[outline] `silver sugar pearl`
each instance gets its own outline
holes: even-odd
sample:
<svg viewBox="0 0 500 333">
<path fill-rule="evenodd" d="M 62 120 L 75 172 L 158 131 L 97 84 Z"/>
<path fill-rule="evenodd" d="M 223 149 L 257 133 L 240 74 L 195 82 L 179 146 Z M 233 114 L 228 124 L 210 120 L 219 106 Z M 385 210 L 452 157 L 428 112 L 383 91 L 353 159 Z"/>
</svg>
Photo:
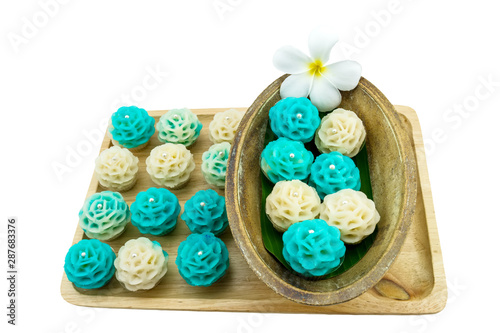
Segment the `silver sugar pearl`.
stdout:
<svg viewBox="0 0 500 333">
<path fill-rule="evenodd" d="M 102 209 L 103 207 L 103 205 L 102 204 L 98 204 L 97 207 L 98 209 Z"/>
<path fill-rule="evenodd" d="M 294 192 L 293 195 L 294 197 L 298 197 L 299 195 L 299 193 L 298 192 Z"/>
<path fill-rule="evenodd" d="M 124 118 L 128 119 L 129 117 L 129 115 L 125 115 Z"/>
<path fill-rule="evenodd" d="M 289 157 L 293 159 L 295 156 L 296 155 L 292 153 L 288 156 L 291 156 Z"/>
<path fill-rule="evenodd" d="M 315 231 L 311 229 L 310 231 L 309 229 L 309 234 L 311 234 L 315 232 Z"/>
<path fill-rule="evenodd" d="M 85 251 L 84 253 L 83 251 L 81 254 L 81 257 L 85 257 L 86 255 Z"/>
<path fill-rule="evenodd" d="M 163 158 L 166 158 L 167 156 L 166 152 L 165 154 L 164 152 L 162 155 Z"/>
<path fill-rule="evenodd" d="M 199 251 L 198 254 L 198 256 L 201 256 L 203 253 L 203 251 Z"/>
<path fill-rule="evenodd" d="M 225 120 L 230 120 L 230 118 L 231 117 L 227 116 L 226 115 Z"/>
<path fill-rule="evenodd" d="M 224 154 L 225 155 L 223 151 L 222 151 L 218 153 L 218 156 L 222 158 L 223 156 L 224 158 Z"/>
<path fill-rule="evenodd" d="M 134 253 L 131 255 L 133 259 L 134 258 L 138 256 L 136 255 L 138 254 Z"/>
<path fill-rule="evenodd" d="M 154 198 L 150 198 L 149 201 L 151 203 L 153 203 L 155 201 Z"/>
<path fill-rule="evenodd" d="M 206 205 L 205 202 L 201 202 L 200 205 L 202 207 L 204 207 Z"/>
<path fill-rule="evenodd" d="M 299 113 L 295 116 L 299 119 L 302 119 L 302 115 L 303 114 Z"/>
<path fill-rule="evenodd" d="M 179 115 L 176 114 L 171 117 L 175 120 L 178 120 L 179 119 Z"/>
<path fill-rule="evenodd" d="M 344 205 L 348 204 L 348 201 L 343 201 L 342 204 Z"/>
<path fill-rule="evenodd" d="M 335 165 L 333 164 L 332 163 L 329 167 L 329 169 L 334 170 L 335 169 Z"/>
<path fill-rule="evenodd" d="M 337 132 L 337 130 L 336 129 L 332 129 L 331 132 L 332 134 L 336 134 Z"/>
</svg>

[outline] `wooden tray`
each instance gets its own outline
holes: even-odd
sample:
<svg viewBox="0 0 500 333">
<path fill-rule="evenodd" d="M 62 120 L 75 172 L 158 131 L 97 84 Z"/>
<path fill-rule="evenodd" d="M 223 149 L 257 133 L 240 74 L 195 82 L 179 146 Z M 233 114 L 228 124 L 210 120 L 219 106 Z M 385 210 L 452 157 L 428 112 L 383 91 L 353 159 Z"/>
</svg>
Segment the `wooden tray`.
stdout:
<svg viewBox="0 0 500 333">
<path fill-rule="evenodd" d="M 134 293 L 126 290 L 114 279 L 104 288 L 82 294 L 75 290 L 64 273 L 61 286 L 61 293 L 64 299 L 72 304 L 83 306 L 117 308 L 188 310 L 264 312 L 284 313 L 361 314 L 419 314 L 436 313 L 442 310 L 446 304 L 447 290 L 441 251 L 434 212 L 421 130 L 415 110 L 404 106 L 396 107 L 408 129 L 413 135 L 419 173 L 417 205 L 415 217 L 399 256 L 381 281 L 372 289 L 348 302 L 330 306 L 311 306 L 295 303 L 271 291 L 252 271 L 236 246 L 229 229 L 221 237 L 226 244 L 230 254 L 230 267 L 225 277 L 209 288 L 189 286 L 179 274 L 175 262 L 177 247 L 191 233 L 181 218 L 174 232 L 166 236 L 158 237 L 147 235 L 151 240 L 157 240 L 169 254 L 168 272 L 158 286 L 151 290 Z M 195 158 L 196 166 L 192 179 L 186 188 L 174 191 L 182 206 L 197 190 L 209 188 L 200 173 L 201 155 L 211 144 L 208 138 L 208 126 L 214 114 L 226 109 L 200 109 L 194 111 L 204 125 L 197 143 L 190 149 Z M 160 143 L 155 133 L 147 149 L 135 154 L 139 159 L 139 178 L 134 188 L 122 194 L 129 205 L 134 201 L 137 193 L 155 185 L 151 180 L 146 171 L 145 161 L 151 149 Z M 141 236 L 137 228 L 129 224 L 121 237 L 109 243 L 116 252 L 127 240 Z M 94 173 L 87 196 L 103 190 L 99 185 Z M 78 226 L 72 243 L 75 243 L 86 237 Z M 100 151 L 109 148 L 112 144 L 109 138 L 105 137 Z M 150 113 L 156 120 L 167 111 L 151 111 Z M 217 190 L 221 195 L 225 191 Z"/>
</svg>

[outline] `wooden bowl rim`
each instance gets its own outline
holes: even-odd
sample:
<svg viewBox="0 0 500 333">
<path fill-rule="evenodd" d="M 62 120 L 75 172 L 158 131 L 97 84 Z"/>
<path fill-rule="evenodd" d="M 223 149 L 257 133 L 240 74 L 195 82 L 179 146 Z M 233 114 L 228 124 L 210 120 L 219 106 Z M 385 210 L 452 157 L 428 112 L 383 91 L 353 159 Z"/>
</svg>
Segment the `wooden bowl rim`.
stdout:
<svg viewBox="0 0 500 333">
<path fill-rule="evenodd" d="M 312 305 L 330 305 L 345 302 L 360 295 L 372 287 L 381 280 L 394 261 L 402 246 L 413 217 L 415 210 L 417 192 L 415 155 L 411 149 L 411 139 L 404 129 L 394 107 L 382 93 L 371 83 L 362 76 L 359 82 L 358 87 L 374 100 L 379 107 L 394 131 L 398 147 L 403 157 L 404 191 L 402 203 L 404 203 L 400 216 L 399 226 L 392 235 L 388 245 L 383 251 L 380 260 L 362 277 L 350 284 L 338 289 L 326 292 L 314 292 L 298 288 L 288 283 L 267 266 L 255 249 L 244 225 L 240 205 L 240 194 L 244 189 L 239 186 L 239 169 L 242 150 L 241 140 L 245 137 L 261 106 L 274 96 L 283 81 L 289 75 L 285 74 L 276 80 L 263 91 L 249 108 L 242 119 L 232 146 L 227 168 L 226 195 L 227 212 L 231 231 L 238 247 L 249 265 L 256 274 L 266 285 L 279 294 L 296 302 Z"/>
</svg>

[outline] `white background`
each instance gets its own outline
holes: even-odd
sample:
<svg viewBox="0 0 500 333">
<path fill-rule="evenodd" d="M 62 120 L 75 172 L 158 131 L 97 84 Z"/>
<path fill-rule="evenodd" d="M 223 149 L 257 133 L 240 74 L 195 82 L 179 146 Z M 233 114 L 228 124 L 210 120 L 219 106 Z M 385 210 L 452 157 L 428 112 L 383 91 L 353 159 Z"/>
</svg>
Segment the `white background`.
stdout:
<svg viewBox="0 0 500 333">
<path fill-rule="evenodd" d="M 152 330 L 162 331 L 245 332 L 368 330 L 378 332 L 440 332 L 444 329 L 481 331 L 491 325 L 498 330 L 495 319 L 498 315 L 498 261 L 499 207 L 498 147 L 500 84 L 499 10 L 494 1 L 432 1 L 428 0 L 326 1 L 202 0 L 180 1 L 68 1 L 44 10 L 49 0 L 2 1 L 0 8 L 0 80 L 1 190 L 0 219 L 17 214 L 20 222 L 19 326 L 14 328 L 6 325 L 6 280 L 0 282 L 0 327 L 7 327 L 9 332 L 98 332 Z M 272 55 L 279 46 L 291 44 L 306 50 L 308 32 L 318 24 L 327 24 L 337 30 L 344 44 L 332 53 L 334 60 L 352 58 L 363 65 L 363 75 L 378 87 L 392 103 L 412 106 L 418 113 L 427 143 L 428 163 L 449 291 L 449 303 L 441 314 L 425 316 L 255 315 L 256 314 L 92 309 L 74 307 L 62 300 L 59 289 L 64 258 L 77 224 L 77 215 L 86 193 L 100 144 L 92 144 L 81 161 L 77 161 L 62 175 L 53 169 L 57 163 L 65 164 L 69 153 L 88 141 L 84 133 L 99 130 L 99 124 L 122 104 L 135 104 L 148 110 L 184 107 L 192 108 L 249 106 L 258 94 L 281 73 L 272 67 Z M 5 222 L 1 222 L 1 268 L 5 271 Z M 157 82 L 149 81 L 147 88 L 141 87 L 149 71 L 160 71 Z M 225 5 L 226 12 L 217 11 L 213 5 Z"/>
</svg>

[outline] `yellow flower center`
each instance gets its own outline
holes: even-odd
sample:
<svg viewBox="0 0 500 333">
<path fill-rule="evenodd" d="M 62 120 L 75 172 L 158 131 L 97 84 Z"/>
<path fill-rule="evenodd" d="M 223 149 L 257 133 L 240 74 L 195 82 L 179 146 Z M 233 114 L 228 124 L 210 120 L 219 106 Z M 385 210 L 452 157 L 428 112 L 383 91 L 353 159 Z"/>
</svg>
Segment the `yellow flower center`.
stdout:
<svg viewBox="0 0 500 333">
<path fill-rule="evenodd" d="M 309 64 L 309 73 L 312 75 L 319 75 L 325 71 L 326 69 L 326 68 L 321 61 L 322 60 L 315 60 Z"/>
</svg>

